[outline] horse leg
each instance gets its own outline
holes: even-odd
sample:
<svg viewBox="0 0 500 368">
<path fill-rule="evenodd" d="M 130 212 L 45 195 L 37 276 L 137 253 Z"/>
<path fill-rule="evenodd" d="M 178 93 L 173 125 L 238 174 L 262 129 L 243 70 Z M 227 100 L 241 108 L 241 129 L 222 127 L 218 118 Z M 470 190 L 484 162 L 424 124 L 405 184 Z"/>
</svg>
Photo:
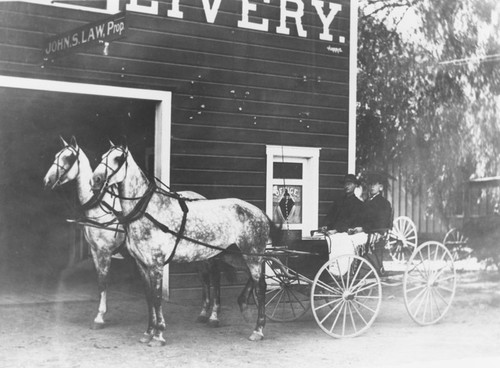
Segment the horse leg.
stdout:
<svg viewBox="0 0 500 368">
<path fill-rule="evenodd" d="M 250 295 L 253 289 L 253 285 L 254 283 L 251 277 L 250 277 L 247 282 L 242 291 L 238 297 L 237 301 L 240 308 L 240 310 L 245 320 L 245 321 L 249 322 L 251 319 L 251 314 L 248 307 L 248 301 L 250 297 Z"/>
<path fill-rule="evenodd" d="M 208 263 L 212 261 L 208 261 L 204 262 L 201 262 L 198 267 L 198 274 L 201 282 L 202 288 L 202 309 L 196 321 L 202 323 L 208 322 L 208 316 L 210 304 L 210 274 L 209 276 L 210 263 Z"/>
<path fill-rule="evenodd" d="M 211 300 L 211 304 L 212 310 L 208 323 L 209 327 L 220 327 L 220 322 L 218 318 L 218 315 L 220 311 L 221 302 L 220 299 L 220 271 L 216 260 L 210 260 L 209 267 L 210 283 L 213 287 L 213 292 Z"/>
<path fill-rule="evenodd" d="M 107 285 L 108 275 L 110 267 L 111 261 L 111 254 L 108 252 L 100 251 L 92 246 L 91 250 L 94 264 L 96 269 L 98 282 L 98 290 L 100 299 L 98 308 L 98 312 L 91 326 L 91 329 L 102 329 L 105 325 L 104 316 L 107 311 Z"/>
<path fill-rule="evenodd" d="M 148 343 L 152 340 L 154 333 L 156 322 L 156 316 L 155 311 L 153 305 L 153 297 L 152 286 L 149 274 L 146 268 L 140 261 L 136 261 L 137 266 L 143 282 L 145 294 L 148 310 L 148 326 L 142 337 L 138 340 L 142 343 Z"/>
<path fill-rule="evenodd" d="M 160 265 L 155 266 L 150 275 L 152 284 L 152 288 L 153 296 L 152 294 L 153 306 L 156 317 L 156 324 L 154 330 L 154 335 L 152 340 L 148 344 L 149 346 L 154 347 L 164 346 L 166 342 L 163 336 L 163 333 L 166 329 L 166 324 L 164 318 L 162 309 L 162 305 L 163 299 L 162 300 L 163 268 L 163 264 L 158 264 Z"/>
<path fill-rule="evenodd" d="M 265 307 L 266 282 L 264 273 L 262 272 L 258 280 L 252 279 L 254 286 L 256 289 L 257 298 L 258 314 L 256 326 L 252 334 L 249 338 L 249 340 L 254 341 L 261 341 L 264 337 L 263 331 L 266 322 Z"/>
</svg>

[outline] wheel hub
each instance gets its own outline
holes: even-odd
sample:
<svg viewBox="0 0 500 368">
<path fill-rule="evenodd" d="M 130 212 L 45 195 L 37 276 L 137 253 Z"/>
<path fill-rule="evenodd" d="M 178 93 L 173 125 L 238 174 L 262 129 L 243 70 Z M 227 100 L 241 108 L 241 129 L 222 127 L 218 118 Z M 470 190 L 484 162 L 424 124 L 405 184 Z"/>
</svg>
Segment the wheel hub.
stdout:
<svg viewBox="0 0 500 368">
<path fill-rule="evenodd" d="M 348 291 L 345 291 L 342 296 L 344 301 L 354 300 L 354 296 L 355 296 L 354 294 Z"/>
</svg>

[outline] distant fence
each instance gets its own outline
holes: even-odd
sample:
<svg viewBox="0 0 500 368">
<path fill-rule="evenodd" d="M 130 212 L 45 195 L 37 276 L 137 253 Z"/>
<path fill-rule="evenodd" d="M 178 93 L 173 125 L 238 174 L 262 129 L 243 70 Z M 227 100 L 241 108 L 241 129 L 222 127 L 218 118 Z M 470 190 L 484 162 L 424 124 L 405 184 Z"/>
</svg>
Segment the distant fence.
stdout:
<svg viewBox="0 0 500 368">
<path fill-rule="evenodd" d="M 399 216 L 406 216 L 412 219 L 416 226 L 419 235 L 419 239 L 426 240 L 431 239 L 440 241 L 448 230 L 446 226 L 436 213 L 431 212 L 428 206 L 429 200 L 426 192 L 421 188 L 417 191 L 413 190 L 403 176 L 398 170 L 393 170 L 392 174 L 397 180 L 389 179 L 390 187 L 387 194 L 388 200 L 392 203 L 395 218 Z"/>
</svg>

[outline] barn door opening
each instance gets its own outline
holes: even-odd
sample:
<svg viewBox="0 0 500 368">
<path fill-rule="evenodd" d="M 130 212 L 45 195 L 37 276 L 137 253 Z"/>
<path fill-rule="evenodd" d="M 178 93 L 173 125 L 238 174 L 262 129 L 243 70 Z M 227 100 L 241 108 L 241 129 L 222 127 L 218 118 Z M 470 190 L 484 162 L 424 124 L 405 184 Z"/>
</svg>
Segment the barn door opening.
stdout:
<svg viewBox="0 0 500 368">
<path fill-rule="evenodd" d="M 42 183 L 43 176 L 53 162 L 55 153 L 60 149 L 59 134 L 68 140 L 73 134 L 91 162 L 91 166 L 95 167 L 103 154 L 109 147 L 108 139 L 118 141 L 124 135 L 136 160 L 143 169 L 149 168 L 164 182 L 169 184 L 170 160 L 170 92 L 165 92 L 106 86 L 0 76 L 0 184 L 0 249 L 3 260 L 14 260 L 14 267 L 20 262 L 30 262 L 35 265 L 45 263 L 45 267 L 61 268 L 87 257 L 88 251 L 78 228 L 64 220 L 76 216 L 78 207 L 75 186 L 69 184 L 58 189 L 57 193 L 44 191 Z M 146 163 L 146 152 L 153 152 L 154 158 L 152 162 Z M 9 265 L 1 264 L 2 270 Z"/>
</svg>

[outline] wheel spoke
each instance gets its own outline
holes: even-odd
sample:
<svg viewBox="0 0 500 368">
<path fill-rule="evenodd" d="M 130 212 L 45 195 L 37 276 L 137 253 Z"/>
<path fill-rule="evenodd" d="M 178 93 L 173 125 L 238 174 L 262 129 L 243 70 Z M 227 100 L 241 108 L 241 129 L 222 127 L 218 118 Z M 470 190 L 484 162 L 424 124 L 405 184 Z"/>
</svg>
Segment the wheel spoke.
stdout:
<svg viewBox="0 0 500 368">
<path fill-rule="evenodd" d="M 446 304 L 444 305 L 448 305 L 449 303 L 447 299 L 442 295 L 438 289 L 435 289 L 435 291 L 436 295 L 440 297 L 440 298 L 443 302 L 444 303 Z M 448 291 L 452 292 L 452 290 L 445 290 Z"/>
<path fill-rule="evenodd" d="M 364 332 L 372 324 L 378 313 L 381 301 L 381 286 L 380 281 L 373 266 L 365 259 L 356 255 L 342 255 L 334 258 L 321 267 L 315 277 L 311 294 L 312 311 L 315 319 L 322 330 L 331 336 L 339 338 L 356 336 Z M 327 278 L 328 284 L 324 283 Z"/>
<path fill-rule="evenodd" d="M 332 277 L 338 287 L 338 289 L 332 287 L 326 283 L 320 280 L 318 280 L 318 286 L 321 286 L 324 290 L 329 291 L 333 293 L 337 293 L 340 290 L 342 290 L 342 288 L 335 279 L 335 278 Z M 330 276 L 332 276 L 331 273 Z"/>
<path fill-rule="evenodd" d="M 339 313 L 338 313 L 336 318 L 335 319 L 334 324 L 335 324 L 343 308 L 344 303 L 343 299 L 340 299 L 338 304 L 328 312 L 325 316 L 320 322 L 322 323 L 326 321 L 335 311 L 336 309 L 340 307 Z"/>
<path fill-rule="evenodd" d="M 355 303 L 352 303 L 352 306 L 364 323 L 366 327 L 369 323 L 369 321 L 368 323 L 361 312 L 360 312 Z"/>
<path fill-rule="evenodd" d="M 282 291 L 281 286 L 275 293 L 269 300 L 269 301 L 266 302 L 266 307 L 272 302 L 273 302 L 275 298 L 279 297 L 281 295 Z"/>
<path fill-rule="evenodd" d="M 440 296 L 436 289 L 431 289 L 431 298 L 433 303 L 434 301 L 435 308 L 438 314 L 437 315 L 439 316 L 443 313 L 441 313 L 438 301 L 436 297 L 436 293 L 437 294 Z M 431 314 L 431 320 L 433 320 L 435 319 L 432 313 Z M 432 309 L 432 306 L 431 307 Z"/>
<path fill-rule="evenodd" d="M 416 278 L 416 276 L 413 276 L 413 271 L 417 271 L 423 279 L 426 279 L 425 271 L 425 267 L 423 261 L 413 266 L 413 268 L 408 270 L 408 274 L 412 276 L 414 278 Z M 424 270 L 421 269 L 424 268 Z M 423 267 L 418 267 L 421 266 Z"/>
<path fill-rule="evenodd" d="M 353 301 L 359 305 L 359 306 L 364 308 L 368 310 L 373 313 L 375 313 L 377 312 L 373 309 L 364 304 L 359 302 L 356 300 Z"/>
<path fill-rule="evenodd" d="M 378 286 L 374 283 L 366 283 L 362 286 L 364 287 L 361 287 L 351 290 L 351 292 L 356 293 L 356 294 L 366 290 L 368 290 L 373 289 L 371 288 Z"/>
<path fill-rule="evenodd" d="M 421 297 L 421 295 L 425 293 L 426 291 L 426 285 L 424 285 L 424 287 L 415 297 L 414 296 L 412 300 L 409 304 L 410 307 L 417 299 Z"/>
<path fill-rule="evenodd" d="M 272 316 L 274 316 L 278 307 L 280 306 L 282 300 L 283 294 L 284 296 L 283 289 L 280 289 L 279 294 L 278 292 L 279 296 L 278 301 L 274 307 L 272 312 Z"/>
<path fill-rule="evenodd" d="M 452 257 L 449 250 L 438 242 L 430 241 L 421 245 L 411 257 L 409 263 L 412 264 L 417 257 L 422 267 L 409 266 L 405 272 L 404 281 L 404 295 L 406 307 L 412 319 L 416 322 L 423 325 L 435 323 L 441 319 L 446 313 L 450 306 L 455 293 L 456 284 L 455 280 L 456 276 Z M 446 240 L 451 242 L 452 234 L 449 232 L 445 238 Z"/>
<path fill-rule="evenodd" d="M 419 314 L 419 312 L 423 304 L 425 304 L 424 302 L 426 298 L 428 293 L 428 289 L 427 288 L 422 291 L 424 291 L 422 296 L 419 301 L 420 301 L 414 313 L 415 316 L 418 316 Z"/>
<path fill-rule="evenodd" d="M 417 286 L 416 286 L 409 289 L 407 289 L 408 294 L 409 293 L 426 287 L 426 284 L 422 284 Z"/>
<path fill-rule="evenodd" d="M 266 308 L 266 315 L 270 320 L 277 321 L 291 321 L 297 319 L 307 312 L 310 305 L 308 293 L 304 294 L 303 288 L 307 287 L 307 278 L 294 271 L 289 269 L 280 261 L 273 258 L 266 259 L 266 282 L 274 287 L 267 290 L 265 302 Z"/>
</svg>

